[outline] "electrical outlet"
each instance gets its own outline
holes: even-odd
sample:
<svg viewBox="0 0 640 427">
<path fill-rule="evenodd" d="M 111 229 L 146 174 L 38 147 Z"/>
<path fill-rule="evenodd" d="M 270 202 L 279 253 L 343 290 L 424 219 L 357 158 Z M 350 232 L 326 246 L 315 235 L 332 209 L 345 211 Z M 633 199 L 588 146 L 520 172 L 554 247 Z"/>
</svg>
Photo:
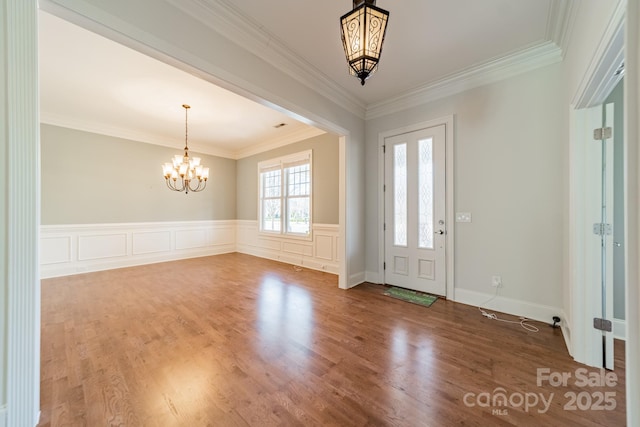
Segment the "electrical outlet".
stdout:
<svg viewBox="0 0 640 427">
<path fill-rule="evenodd" d="M 502 287 L 502 281 L 501 276 L 499 276 L 495 275 L 497 276 L 492 276 L 492 281 L 491 283 L 492 287 Z"/>
<path fill-rule="evenodd" d="M 472 213 L 464 212 L 457 212 L 455 218 L 456 222 L 463 223 L 470 223 L 472 219 L 471 214 Z"/>
</svg>

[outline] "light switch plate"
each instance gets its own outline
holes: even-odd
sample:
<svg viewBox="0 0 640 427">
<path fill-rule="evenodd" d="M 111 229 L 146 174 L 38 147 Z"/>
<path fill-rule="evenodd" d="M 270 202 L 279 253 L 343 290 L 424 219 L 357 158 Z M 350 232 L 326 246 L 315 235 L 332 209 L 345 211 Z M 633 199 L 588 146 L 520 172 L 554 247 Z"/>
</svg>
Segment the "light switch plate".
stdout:
<svg viewBox="0 0 640 427">
<path fill-rule="evenodd" d="M 456 214 L 456 222 L 465 222 L 469 223 L 472 222 L 472 218 L 471 213 L 465 212 L 459 212 L 457 213 Z"/>
</svg>

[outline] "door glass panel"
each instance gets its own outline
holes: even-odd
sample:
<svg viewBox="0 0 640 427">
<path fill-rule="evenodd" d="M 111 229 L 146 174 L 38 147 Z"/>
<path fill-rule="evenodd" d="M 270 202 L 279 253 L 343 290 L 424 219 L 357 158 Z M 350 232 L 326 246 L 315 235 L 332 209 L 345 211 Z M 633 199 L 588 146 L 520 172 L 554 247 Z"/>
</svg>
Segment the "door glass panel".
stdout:
<svg viewBox="0 0 640 427">
<path fill-rule="evenodd" d="M 407 156 L 407 146 L 404 142 L 403 144 L 394 145 L 394 233 L 394 244 L 397 246 L 407 246 Z"/>
<path fill-rule="evenodd" d="M 432 138 L 424 139 L 418 141 L 418 231 L 418 246 L 421 248 L 433 249 L 433 172 L 433 142 Z"/>
</svg>

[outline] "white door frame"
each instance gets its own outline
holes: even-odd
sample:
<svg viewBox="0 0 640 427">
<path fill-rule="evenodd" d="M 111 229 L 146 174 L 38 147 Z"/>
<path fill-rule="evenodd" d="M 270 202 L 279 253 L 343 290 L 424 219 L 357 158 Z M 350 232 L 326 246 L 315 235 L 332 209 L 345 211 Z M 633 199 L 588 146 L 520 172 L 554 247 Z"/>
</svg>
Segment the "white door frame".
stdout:
<svg viewBox="0 0 640 427">
<path fill-rule="evenodd" d="M 586 262 L 584 229 L 588 226 L 584 213 L 587 201 L 585 196 L 588 186 L 585 167 L 585 135 L 593 130 L 587 128 L 588 116 L 587 107 L 601 105 L 622 77 L 615 77 L 614 72 L 624 58 L 624 23 L 625 7 L 620 5 L 610 22 L 585 78 L 579 88 L 570 108 L 570 137 L 569 160 L 570 169 L 569 200 L 569 296 L 570 311 L 568 324 L 563 325 L 563 332 L 570 353 L 576 361 L 594 366 L 599 365 L 598 358 L 593 354 L 601 349 L 598 333 L 594 335 L 592 321 L 585 307 L 593 307 L 597 298 L 589 287 L 587 277 L 591 273 Z"/>
<path fill-rule="evenodd" d="M 454 231 L 455 225 L 454 216 L 454 115 L 447 116 L 386 131 L 378 134 L 378 216 L 379 220 L 378 229 L 378 261 L 379 281 L 384 283 L 384 264 L 385 248 L 384 223 L 384 159 L 383 146 L 386 138 L 397 135 L 441 125 L 445 125 L 445 193 L 446 241 L 445 255 L 446 273 L 446 299 L 455 300 L 454 275 Z"/>
<path fill-rule="evenodd" d="M 619 137 L 614 131 L 612 138 L 604 142 L 594 139 L 593 130 L 603 126 L 603 104 L 592 107 L 574 110 L 571 128 L 572 137 L 570 149 L 571 178 L 570 191 L 570 248 L 571 308 L 570 331 L 564 330 L 566 337 L 571 337 L 570 351 L 575 360 L 588 365 L 598 367 L 602 367 L 602 332 L 593 328 L 593 317 L 601 317 L 602 309 L 602 268 L 601 261 L 602 251 L 600 237 L 592 233 L 593 224 L 600 222 L 602 217 L 601 197 L 602 177 L 597 168 L 601 167 L 601 154 L 603 143 L 607 147 L 609 162 L 613 162 L 612 155 L 614 138 Z M 607 307 L 606 318 L 613 321 L 613 273 L 610 267 L 607 272 Z M 607 333 L 607 349 L 608 367 L 613 367 L 609 355 L 613 355 L 613 333 Z M 613 235 L 607 237 L 607 265 L 612 268 Z M 613 206 L 612 193 L 607 191 L 607 206 Z M 613 105 L 609 104 L 607 111 L 610 117 L 613 112 Z M 610 167 L 607 173 L 612 175 L 613 171 Z M 606 221 L 612 223 L 613 217 Z M 614 178 L 609 176 L 609 182 Z"/>
</svg>

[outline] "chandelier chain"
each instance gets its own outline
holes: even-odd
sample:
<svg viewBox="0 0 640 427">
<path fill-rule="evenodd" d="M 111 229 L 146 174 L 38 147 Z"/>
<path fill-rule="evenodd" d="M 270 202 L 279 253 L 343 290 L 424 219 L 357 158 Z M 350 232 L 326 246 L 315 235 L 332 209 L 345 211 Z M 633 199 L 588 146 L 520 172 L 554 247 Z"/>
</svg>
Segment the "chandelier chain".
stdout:
<svg viewBox="0 0 640 427">
<path fill-rule="evenodd" d="M 187 154 L 188 150 L 188 111 L 190 107 L 189 105 L 185 104 L 182 105 L 185 110 L 185 154 Z"/>
</svg>

